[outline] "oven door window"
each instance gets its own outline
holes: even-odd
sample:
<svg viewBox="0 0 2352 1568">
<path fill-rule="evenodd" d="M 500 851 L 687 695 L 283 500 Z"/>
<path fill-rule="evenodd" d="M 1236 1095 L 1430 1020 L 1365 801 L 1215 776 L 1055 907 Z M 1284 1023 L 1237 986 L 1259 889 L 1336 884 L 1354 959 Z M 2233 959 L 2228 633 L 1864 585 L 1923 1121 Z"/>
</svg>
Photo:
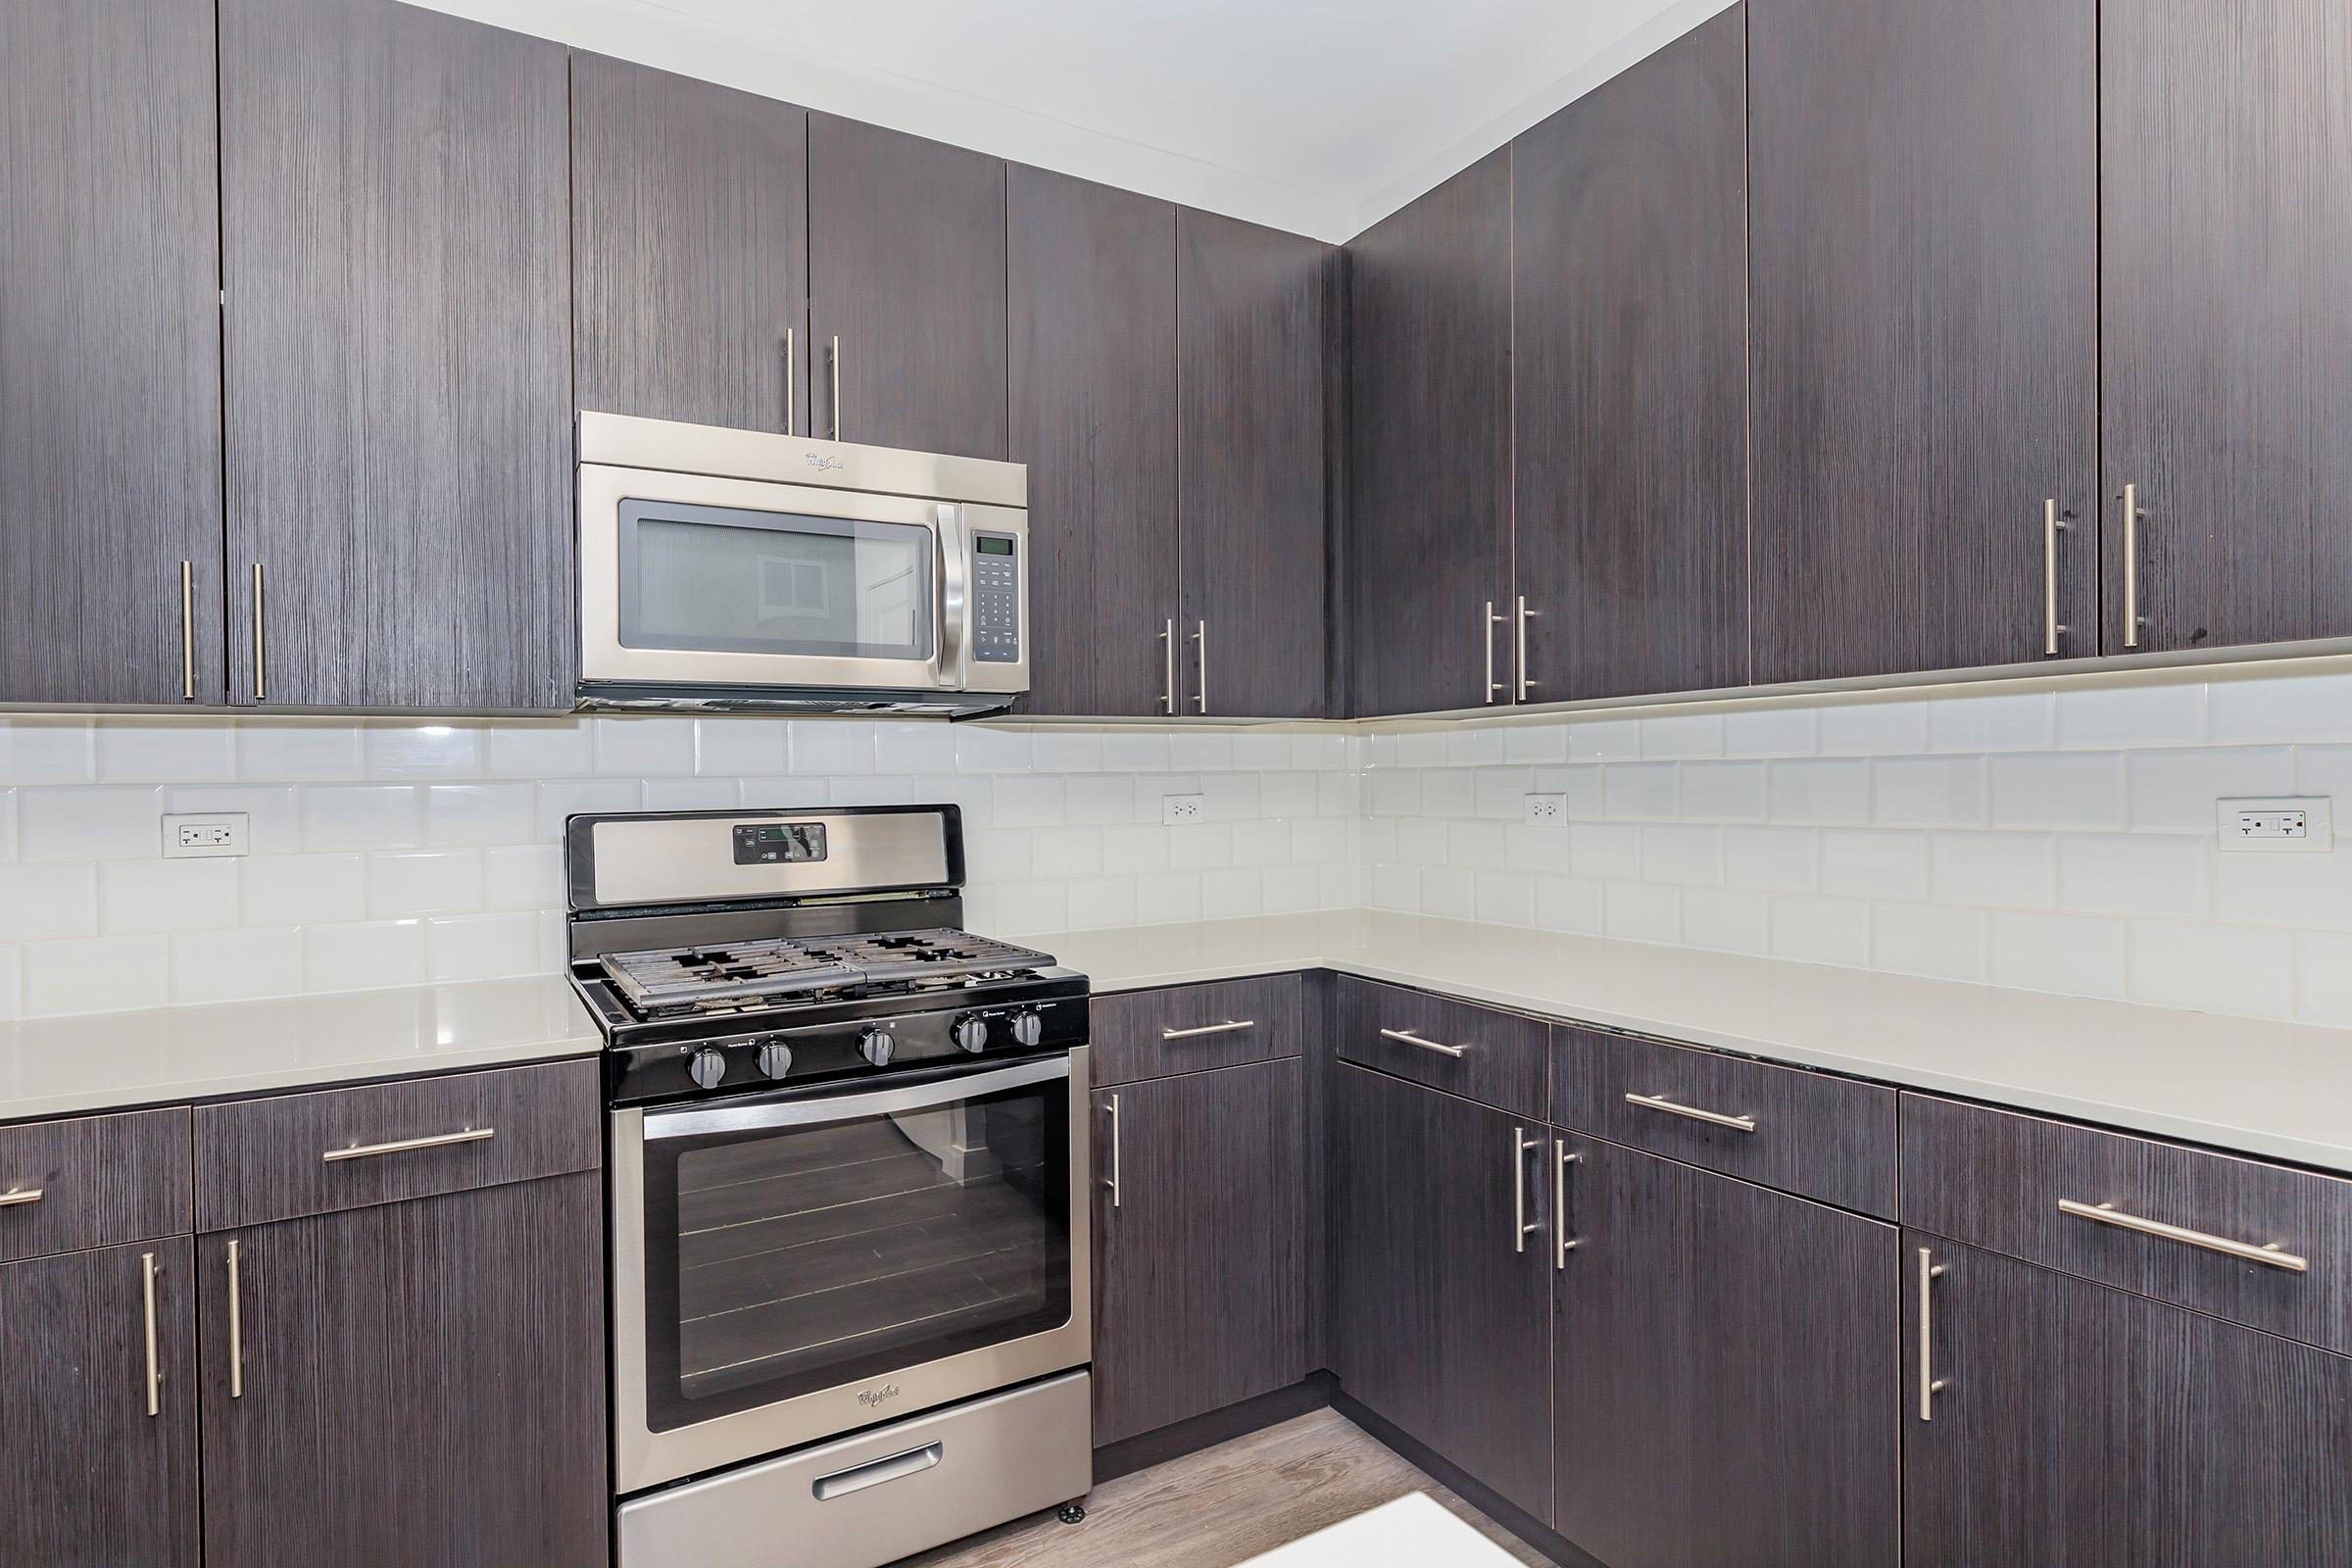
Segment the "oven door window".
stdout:
<svg viewBox="0 0 2352 1568">
<path fill-rule="evenodd" d="M 627 499 L 619 508 L 620 585 L 619 641 L 625 647 L 801 657 L 928 662 L 935 656 L 936 533 L 928 526 Z"/>
<path fill-rule="evenodd" d="M 648 1426 L 661 1432 L 1058 1328 L 1071 1319 L 1069 1086 L 1066 1075 L 900 1109 L 873 1109 L 890 1092 L 787 1101 L 732 1113 L 742 1121 L 776 1112 L 801 1120 L 666 1137 L 661 1112 L 647 1116 L 645 1153 Z M 938 1082 L 894 1098 L 938 1097 Z"/>
</svg>

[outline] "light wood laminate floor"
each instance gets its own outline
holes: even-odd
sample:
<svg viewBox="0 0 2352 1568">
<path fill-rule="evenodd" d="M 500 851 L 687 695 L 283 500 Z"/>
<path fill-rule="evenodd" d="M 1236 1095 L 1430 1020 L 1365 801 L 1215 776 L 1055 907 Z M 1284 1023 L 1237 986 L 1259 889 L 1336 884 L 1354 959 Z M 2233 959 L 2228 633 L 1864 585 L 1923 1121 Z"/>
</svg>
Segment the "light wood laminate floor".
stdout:
<svg viewBox="0 0 2352 1568">
<path fill-rule="evenodd" d="M 905 1561 L 898 1568 L 1223 1568 L 1415 1491 L 1425 1492 L 1530 1566 L 1548 1562 L 1464 1501 L 1334 1411 L 1326 1409 L 1101 1486 L 1087 1497 L 1088 1518 L 1076 1527 L 1060 1524 L 1050 1511 Z"/>
</svg>

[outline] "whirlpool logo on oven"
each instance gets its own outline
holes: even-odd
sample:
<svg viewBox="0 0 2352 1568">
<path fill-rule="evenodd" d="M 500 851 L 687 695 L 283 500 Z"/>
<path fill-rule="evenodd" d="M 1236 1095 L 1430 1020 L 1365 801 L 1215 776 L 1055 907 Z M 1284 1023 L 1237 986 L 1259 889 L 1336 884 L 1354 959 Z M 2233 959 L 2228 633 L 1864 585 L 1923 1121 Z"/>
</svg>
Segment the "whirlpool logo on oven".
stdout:
<svg viewBox="0 0 2352 1568">
<path fill-rule="evenodd" d="M 842 457 L 814 452 L 805 453 L 805 459 L 809 466 L 822 470 L 838 470 L 845 467 L 845 461 Z"/>
<path fill-rule="evenodd" d="M 899 1396 L 902 1391 L 896 1383 L 887 1383 L 879 1387 L 858 1392 L 858 1398 L 860 1404 L 870 1409 L 879 1407 L 888 1401 Z"/>
</svg>

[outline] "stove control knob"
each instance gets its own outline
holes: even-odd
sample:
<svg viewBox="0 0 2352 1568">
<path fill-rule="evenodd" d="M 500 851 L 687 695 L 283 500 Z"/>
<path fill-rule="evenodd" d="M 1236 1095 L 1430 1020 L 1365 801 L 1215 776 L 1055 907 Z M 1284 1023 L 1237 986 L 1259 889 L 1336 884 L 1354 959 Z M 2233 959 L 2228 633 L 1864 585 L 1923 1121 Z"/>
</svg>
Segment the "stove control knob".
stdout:
<svg viewBox="0 0 2352 1568">
<path fill-rule="evenodd" d="M 705 1048 L 695 1052 L 689 1062 L 689 1073 L 695 1084 L 706 1090 L 717 1088 L 727 1073 L 726 1057 L 718 1049 Z"/>
<path fill-rule="evenodd" d="M 1012 1020 L 1012 1032 L 1017 1043 L 1024 1048 L 1034 1048 L 1041 1042 L 1043 1034 L 1043 1020 L 1039 1013 L 1033 1010 L 1024 1010 L 1015 1014 Z"/>
<path fill-rule="evenodd" d="M 887 1066 L 893 1058 L 896 1046 L 895 1037 L 887 1030 L 877 1026 L 865 1030 L 860 1040 L 860 1052 L 864 1058 L 875 1067 Z"/>
<path fill-rule="evenodd" d="M 760 1046 L 758 1060 L 760 1071 L 770 1080 L 782 1080 L 789 1072 L 793 1057 L 790 1046 L 780 1039 L 772 1039 Z"/>
<path fill-rule="evenodd" d="M 984 1051 L 989 1033 L 987 1021 L 979 1015 L 969 1015 L 956 1022 L 954 1028 L 954 1038 L 956 1045 L 965 1053 L 977 1054 Z"/>
</svg>

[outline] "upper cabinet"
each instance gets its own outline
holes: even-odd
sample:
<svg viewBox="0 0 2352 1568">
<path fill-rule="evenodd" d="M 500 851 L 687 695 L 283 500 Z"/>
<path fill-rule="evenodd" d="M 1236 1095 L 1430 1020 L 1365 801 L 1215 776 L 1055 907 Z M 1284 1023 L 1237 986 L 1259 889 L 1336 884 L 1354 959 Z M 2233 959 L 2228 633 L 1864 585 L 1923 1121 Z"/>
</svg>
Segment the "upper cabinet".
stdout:
<svg viewBox="0 0 2352 1568">
<path fill-rule="evenodd" d="M 2098 381 L 2096 11 L 2092 0 L 1973 0 L 1967 5 L 1921 5 L 1909 0 L 1748 0 L 1754 678 L 1770 682 L 2000 664 L 2094 653 Z"/>
<path fill-rule="evenodd" d="M 2099 19 L 2102 384 L 2106 651 L 2112 655 L 2352 634 L 2352 13 L 2338 0 L 2278 0 L 2258 6 L 2202 5 L 2196 0 L 2104 0 Z"/>
<path fill-rule="evenodd" d="M 1325 294 L 1329 248 L 1309 239 L 1188 209 L 1178 216 L 1179 479 L 1183 604 L 1176 629 L 1185 713 L 1259 717 L 1314 716 L 1326 711 Z"/>
<path fill-rule="evenodd" d="M 478 710 L 569 708 L 572 694 L 572 476 L 566 61 L 563 46 L 386 0 L 220 0 L 221 228 L 225 289 L 229 694 L 234 703 Z"/>
<path fill-rule="evenodd" d="M 576 402 L 581 409 L 763 431 L 808 432 L 807 113 L 797 106 L 612 59 L 577 53 L 571 60 L 572 211 Z"/>
<path fill-rule="evenodd" d="M 1746 222 L 1742 14 L 1734 6 L 1522 135 L 1512 148 L 1515 473 L 1514 684 L 1520 702 L 1565 701 L 1732 686 L 1747 677 L 1747 459 L 1744 398 Z"/>
<path fill-rule="evenodd" d="M 220 338 L 214 20 L 211 0 L 11 0 L 0 14 L 0 703 L 209 703 L 221 700 Z"/>
<path fill-rule="evenodd" d="M 1142 715 L 1176 712 L 1175 662 L 1168 642 L 1179 609 L 1177 526 L 1177 265 L 1175 209 L 1168 203 L 1045 171 L 1014 165 L 1008 172 L 1008 426 L 1010 459 L 1028 465 L 1034 640 L 1028 711 L 1058 714 Z"/>
<path fill-rule="evenodd" d="M 1006 167 L 995 157 L 823 114 L 811 114 L 808 128 L 809 316 L 817 420 L 809 433 L 838 440 L 1001 460 L 1006 457 Z"/>
<path fill-rule="evenodd" d="M 1509 650 L 1502 635 L 1510 594 L 1511 310 L 1511 149 L 1495 151 L 1348 244 L 1349 530 L 1346 550 L 1350 604 L 1346 646 L 1355 712 L 1382 713 L 1457 710 L 1509 700 Z"/>
</svg>

